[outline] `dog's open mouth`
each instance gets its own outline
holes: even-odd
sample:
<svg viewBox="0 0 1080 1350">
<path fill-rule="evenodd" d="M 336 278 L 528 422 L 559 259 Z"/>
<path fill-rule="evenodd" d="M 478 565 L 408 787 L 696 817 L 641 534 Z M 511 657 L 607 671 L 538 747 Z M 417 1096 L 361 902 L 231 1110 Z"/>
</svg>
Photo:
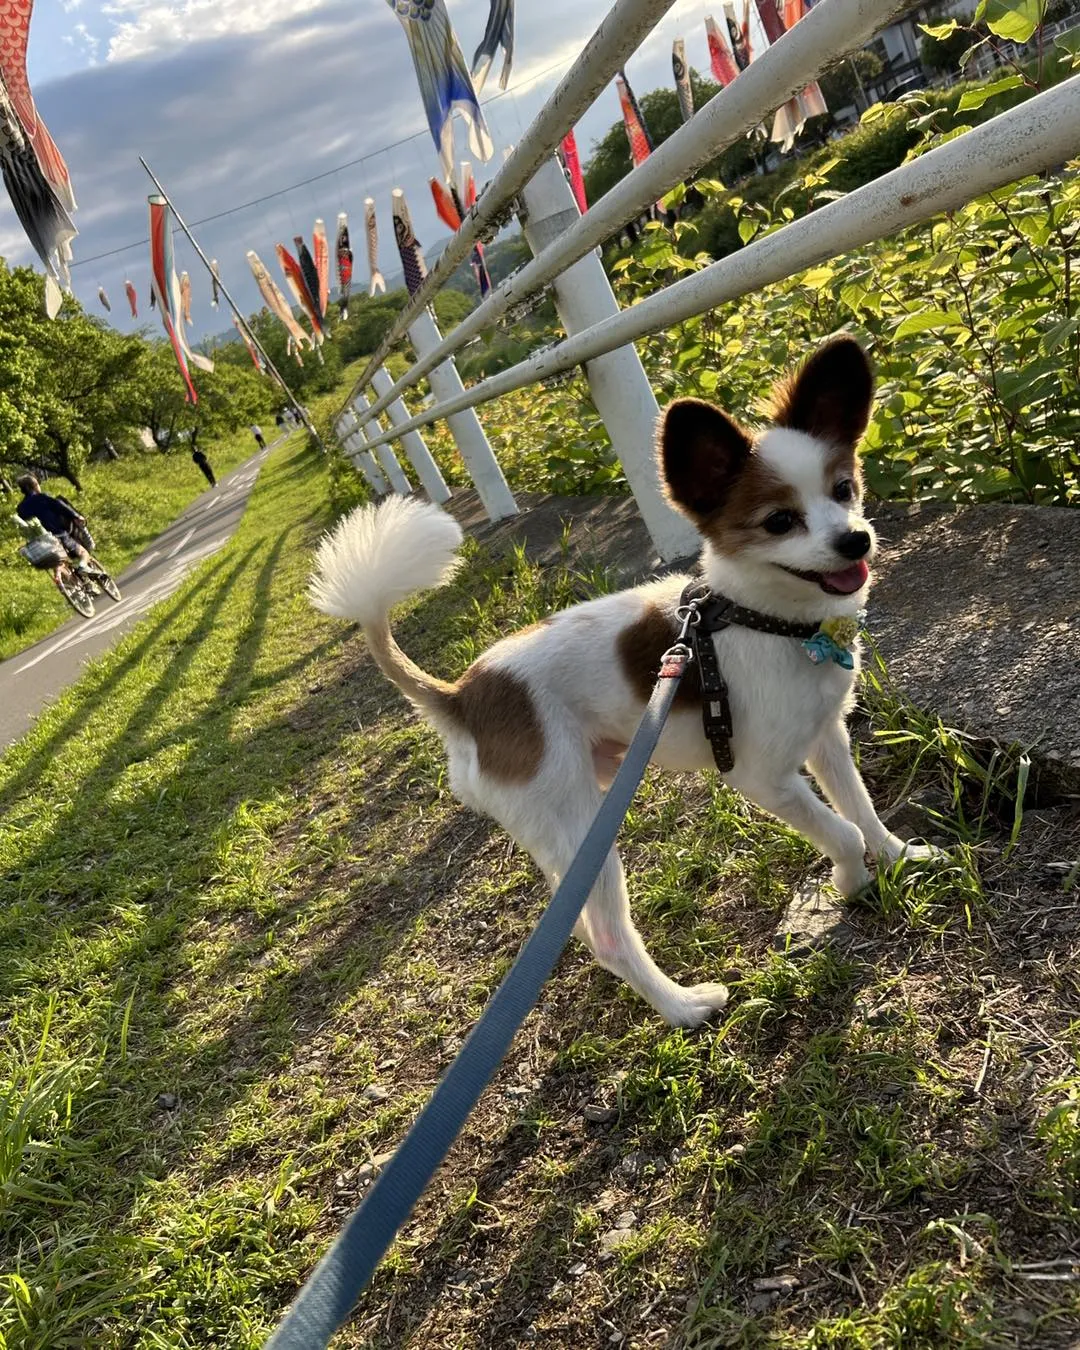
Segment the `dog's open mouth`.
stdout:
<svg viewBox="0 0 1080 1350">
<path fill-rule="evenodd" d="M 869 571 L 867 563 L 862 559 L 842 569 L 829 572 L 810 572 L 782 566 L 784 570 L 799 578 L 817 585 L 828 594 L 843 595 L 851 594 L 859 590 L 868 581 Z"/>
</svg>

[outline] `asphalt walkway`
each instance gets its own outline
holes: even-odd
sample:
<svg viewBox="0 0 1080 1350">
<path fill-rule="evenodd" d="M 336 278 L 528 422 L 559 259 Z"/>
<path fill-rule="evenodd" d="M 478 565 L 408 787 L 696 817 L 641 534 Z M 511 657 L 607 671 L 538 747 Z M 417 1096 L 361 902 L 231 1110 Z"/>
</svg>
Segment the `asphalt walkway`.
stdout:
<svg viewBox="0 0 1080 1350">
<path fill-rule="evenodd" d="M 251 490 L 271 445 L 232 471 L 204 493 L 116 579 L 123 597 L 118 604 L 101 595 L 95 599 L 96 616 L 89 620 L 76 616 L 35 644 L 0 664 L 0 751 L 22 736 L 45 706 L 79 678 L 84 663 L 105 653 L 156 604 L 174 591 L 194 566 L 220 550 L 232 535 L 242 515 Z M 52 584 L 43 575 L 42 586 Z"/>
</svg>

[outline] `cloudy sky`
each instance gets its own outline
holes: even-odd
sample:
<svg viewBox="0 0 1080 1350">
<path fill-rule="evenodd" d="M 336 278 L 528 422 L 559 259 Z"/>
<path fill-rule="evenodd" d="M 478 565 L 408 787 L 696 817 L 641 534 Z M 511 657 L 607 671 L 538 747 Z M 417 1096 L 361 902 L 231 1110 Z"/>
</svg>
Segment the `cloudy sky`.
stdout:
<svg viewBox="0 0 1080 1350">
<path fill-rule="evenodd" d="M 76 261 L 144 239 L 148 183 L 136 156 L 145 155 L 190 223 L 223 212 L 345 163 L 353 163 L 319 182 L 200 226 L 196 232 L 247 312 L 261 303 L 243 256 L 252 247 L 276 270 L 273 244 L 310 231 L 315 216 L 323 216 L 330 232 L 339 210 L 349 211 L 358 278 L 367 279 L 362 237 L 362 200 L 371 194 L 378 202 L 383 270 L 398 272 L 389 215 L 390 188 L 404 187 L 420 241 L 433 244 L 447 233 L 434 214 L 426 181 L 437 169 L 403 31 L 383 0 L 37 0 L 30 35 L 29 72 L 38 107 L 68 162 L 78 199 Z M 609 0 L 517 0 L 517 48 L 509 92 L 499 97 L 494 74 L 482 96 L 497 152 L 491 170 L 533 116 L 608 8 Z M 706 0 L 678 0 L 627 69 L 638 93 L 670 81 L 671 39 L 683 34 L 692 64 L 708 69 L 703 19 L 713 6 Z M 148 299 L 147 248 L 142 245 L 74 269 L 76 293 L 91 312 L 101 313 L 96 288 L 106 287 L 117 327 L 131 328 L 122 283 L 129 275 L 138 292 L 142 320 Z M 229 317 L 210 309 L 207 283 L 192 249 L 177 237 L 177 268 L 193 275 L 196 333 L 223 331 Z M 483 34 L 489 0 L 449 0 L 448 8 L 468 59 Z M 582 156 L 619 116 L 616 92 L 610 87 L 577 128 Z M 35 261 L 5 198 L 0 213 L 0 253 L 14 263 Z M 457 137 L 462 157 L 469 157 L 464 132 Z M 382 148 L 419 132 L 403 146 Z"/>
</svg>

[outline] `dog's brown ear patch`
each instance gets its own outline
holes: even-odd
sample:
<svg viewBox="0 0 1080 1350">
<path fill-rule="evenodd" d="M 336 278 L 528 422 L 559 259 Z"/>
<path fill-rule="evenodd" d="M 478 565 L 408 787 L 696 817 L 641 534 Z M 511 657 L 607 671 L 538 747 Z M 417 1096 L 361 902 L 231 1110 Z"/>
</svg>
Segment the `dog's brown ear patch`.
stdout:
<svg viewBox="0 0 1080 1350">
<path fill-rule="evenodd" d="M 719 408 L 703 400 L 683 399 L 672 403 L 665 411 L 660 431 L 660 459 L 662 476 L 672 502 L 697 522 L 709 516 L 722 507 L 750 457 L 752 446 L 749 436 Z"/>
<path fill-rule="evenodd" d="M 825 344 L 793 375 L 778 384 L 773 390 L 770 412 L 774 423 L 840 446 L 854 448 L 866 429 L 873 399 L 873 376 L 867 356 L 857 341 L 841 336 Z"/>
</svg>

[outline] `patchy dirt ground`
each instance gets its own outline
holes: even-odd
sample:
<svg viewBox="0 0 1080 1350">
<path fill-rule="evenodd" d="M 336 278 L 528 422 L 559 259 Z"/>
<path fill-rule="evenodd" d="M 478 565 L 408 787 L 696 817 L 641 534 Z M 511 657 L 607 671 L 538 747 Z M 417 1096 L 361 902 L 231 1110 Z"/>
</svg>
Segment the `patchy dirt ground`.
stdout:
<svg viewBox="0 0 1080 1350">
<path fill-rule="evenodd" d="M 1080 1326 L 1080 1105 L 1078 1101 L 1080 812 L 1075 801 L 1018 809 L 1023 762 L 1010 750 L 990 758 L 871 679 L 858 729 L 865 773 L 899 828 L 940 840 L 953 851 L 949 866 L 895 869 L 849 914 L 845 944 L 795 957 L 773 947 L 776 924 L 794 890 L 822 872 L 808 845 L 706 776 L 648 776 L 621 837 L 636 915 L 657 960 L 678 979 L 727 978 L 733 995 L 724 1020 L 695 1034 L 672 1030 L 574 946 L 565 955 L 497 1077 L 337 1343 L 372 1350 L 512 1346 L 839 1349 L 1075 1347 Z M 531 860 L 448 795 L 441 746 L 374 670 L 356 633 L 313 615 L 305 600 L 315 468 L 299 453 L 269 463 L 236 540 L 157 617 L 121 644 L 0 766 L 0 973 L 8 1014 L 2 1099 L 20 1105 L 0 1121 L 2 1168 L 0 1330 L 21 1347 L 257 1347 L 410 1123 L 511 962 L 546 897 Z M 395 629 L 406 652 L 439 674 L 454 675 L 496 635 L 612 583 L 612 575 L 563 536 L 556 512 L 540 560 L 473 547 L 457 581 L 403 613 Z"/>
</svg>

